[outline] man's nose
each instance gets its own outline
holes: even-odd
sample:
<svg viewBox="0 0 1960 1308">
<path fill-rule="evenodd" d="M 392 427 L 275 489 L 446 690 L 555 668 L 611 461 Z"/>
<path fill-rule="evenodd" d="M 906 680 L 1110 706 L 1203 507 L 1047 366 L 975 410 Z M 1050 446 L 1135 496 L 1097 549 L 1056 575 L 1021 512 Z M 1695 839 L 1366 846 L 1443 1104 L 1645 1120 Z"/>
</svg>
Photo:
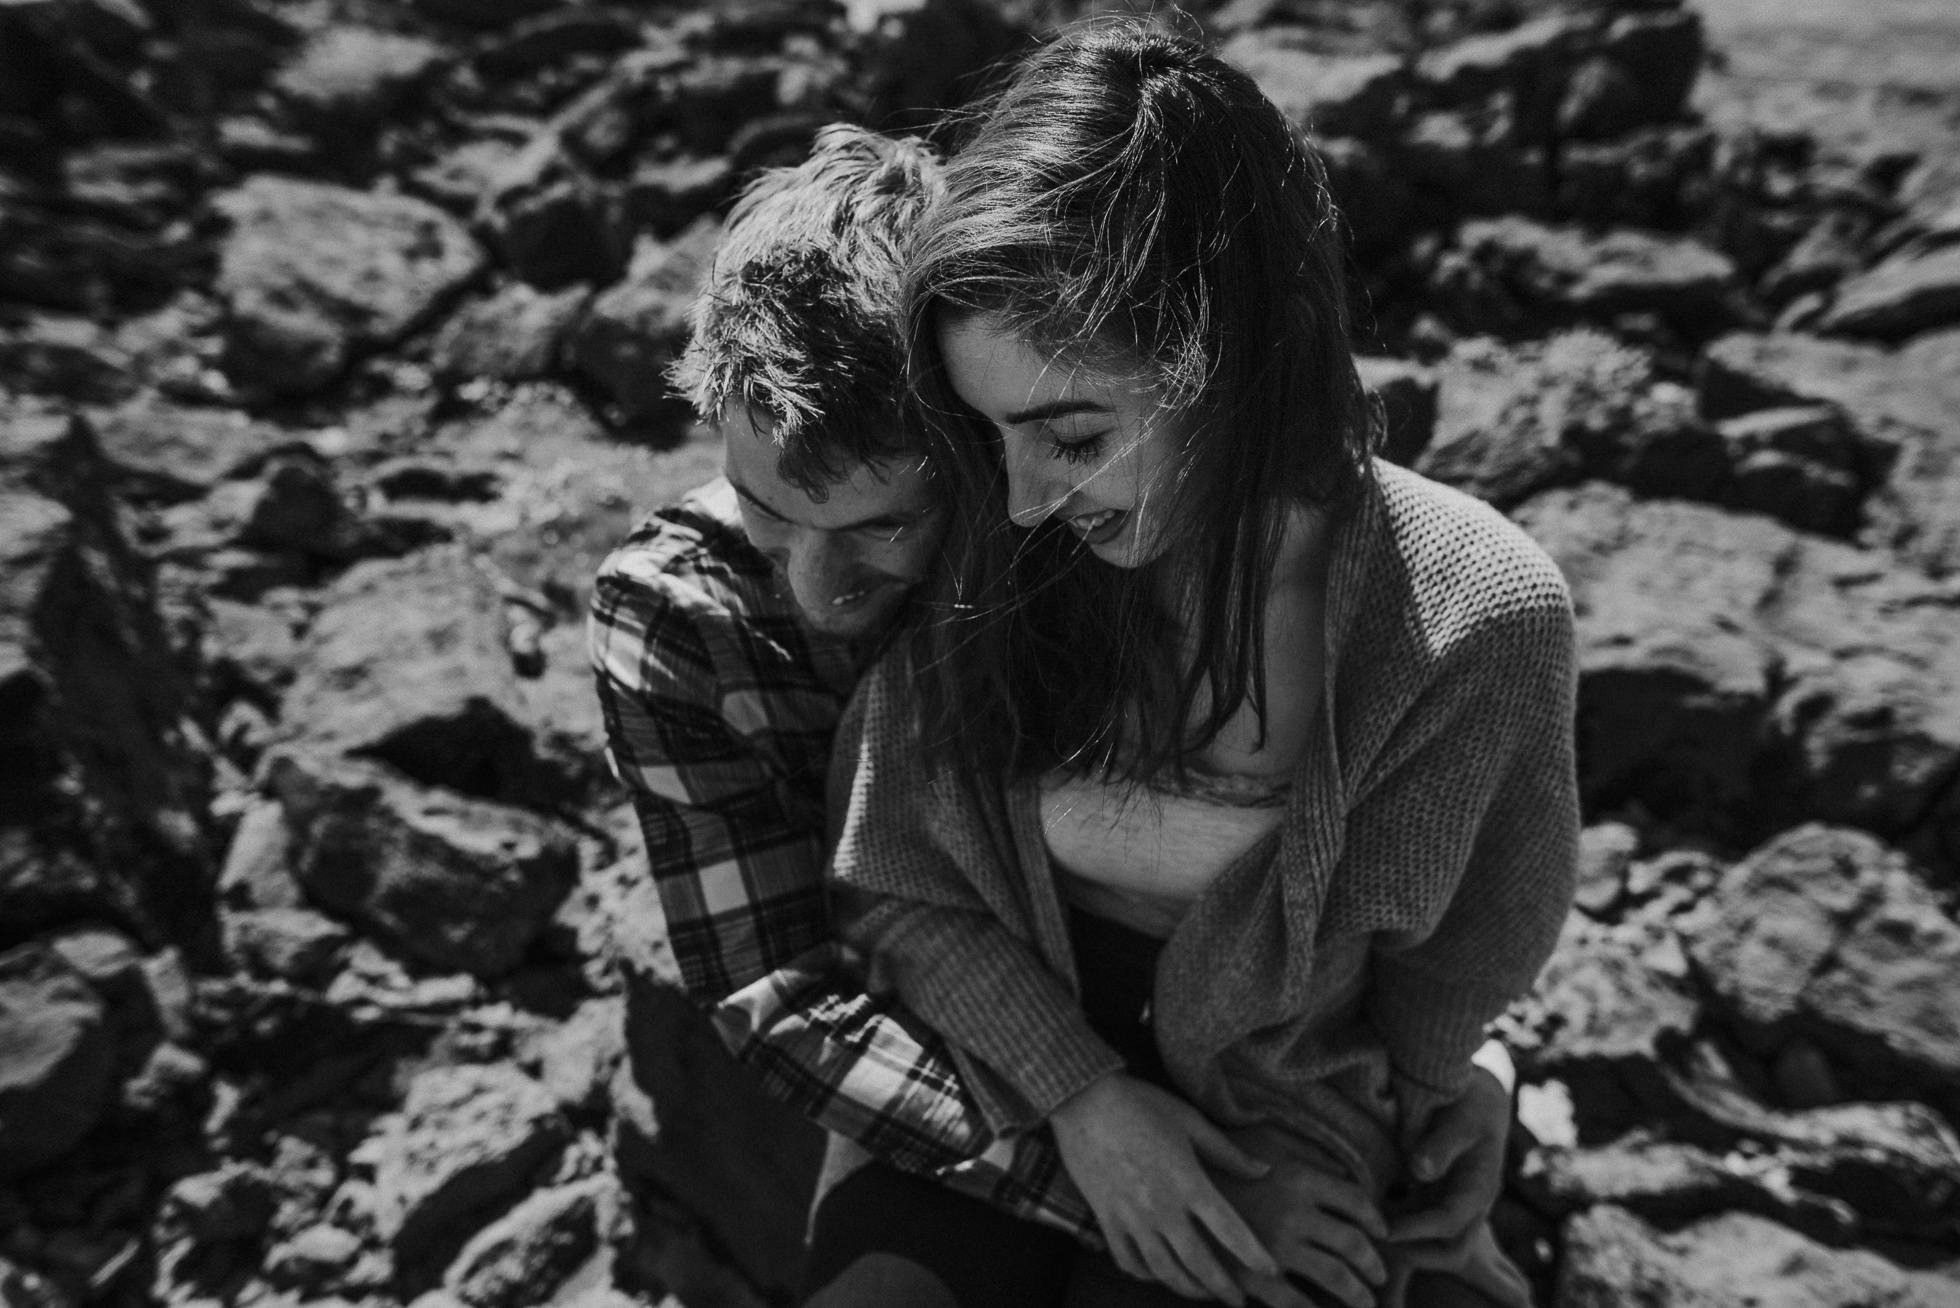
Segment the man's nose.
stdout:
<svg viewBox="0 0 1960 1308">
<path fill-rule="evenodd" d="M 1003 443 L 1004 468 L 1008 486 L 1008 508 L 1010 520 L 1020 527 L 1033 527 L 1054 513 L 1068 496 L 1070 488 L 1048 473 L 1041 454 L 1032 448 L 1033 442 L 1008 436 Z"/>
<path fill-rule="evenodd" d="M 849 554 L 827 532 L 800 531 L 790 540 L 784 572 L 799 608 L 820 616 L 830 611 L 831 600 L 849 588 L 852 570 Z"/>
</svg>

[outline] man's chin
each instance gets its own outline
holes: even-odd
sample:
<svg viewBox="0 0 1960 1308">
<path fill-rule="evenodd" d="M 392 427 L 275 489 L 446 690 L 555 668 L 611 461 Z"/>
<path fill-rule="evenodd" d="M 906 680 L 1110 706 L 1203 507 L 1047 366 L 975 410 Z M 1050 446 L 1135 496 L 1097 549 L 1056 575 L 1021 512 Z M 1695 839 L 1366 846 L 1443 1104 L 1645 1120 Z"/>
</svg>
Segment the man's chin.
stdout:
<svg viewBox="0 0 1960 1308">
<path fill-rule="evenodd" d="M 808 625 L 823 634 L 845 640 L 861 640 L 880 634 L 895 616 L 902 595 L 882 592 L 869 598 L 860 605 L 818 613 L 800 607 L 799 611 Z"/>
</svg>

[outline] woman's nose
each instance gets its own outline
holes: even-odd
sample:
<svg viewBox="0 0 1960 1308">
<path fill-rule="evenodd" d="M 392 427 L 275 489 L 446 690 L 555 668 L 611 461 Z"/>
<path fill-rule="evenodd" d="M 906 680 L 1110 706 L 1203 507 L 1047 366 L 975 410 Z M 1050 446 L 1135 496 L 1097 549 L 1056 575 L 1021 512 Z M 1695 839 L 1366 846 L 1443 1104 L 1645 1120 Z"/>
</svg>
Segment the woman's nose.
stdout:
<svg viewBox="0 0 1960 1308">
<path fill-rule="evenodd" d="M 1040 454 L 1031 448 L 1032 442 L 1009 435 L 1003 442 L 1004 467 L 1008 485 L 1008 507 L 1010 520 L 1019 527 L 1033 527 L 1051 515 L 1067 497 L 1070 489 L 1047 472 Z"/>
</svg>

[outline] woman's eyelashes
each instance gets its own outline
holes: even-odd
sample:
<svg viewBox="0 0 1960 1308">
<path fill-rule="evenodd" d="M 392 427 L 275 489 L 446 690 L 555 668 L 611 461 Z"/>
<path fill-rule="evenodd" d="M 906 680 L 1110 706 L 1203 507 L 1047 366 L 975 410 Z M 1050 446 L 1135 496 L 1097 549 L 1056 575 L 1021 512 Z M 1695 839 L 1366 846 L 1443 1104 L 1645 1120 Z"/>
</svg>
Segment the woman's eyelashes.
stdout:
<svg viewBox="0 0 1960 1308">
<path fill-rule="evenodd" d="M 1067 441 L 1056 439 L 1051 442 L 1056 455 L 1066 461 L 1074 463 L 1087 463 L 1099 457 L 1105 449 L 1107 432 Z"/>
</svg>

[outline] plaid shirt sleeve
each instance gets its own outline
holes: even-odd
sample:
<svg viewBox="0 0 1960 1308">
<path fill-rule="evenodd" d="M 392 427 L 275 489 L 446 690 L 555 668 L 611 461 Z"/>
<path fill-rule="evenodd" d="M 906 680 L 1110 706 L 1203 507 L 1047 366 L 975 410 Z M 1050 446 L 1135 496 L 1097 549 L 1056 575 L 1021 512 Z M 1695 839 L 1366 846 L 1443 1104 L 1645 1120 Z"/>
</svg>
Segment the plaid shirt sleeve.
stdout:
<svg viewBox="0 0 1960 1308">
<path fill-rule="evenodd" d="M 645 834 L 648 861 L 685 991 L 709 1016 L 735 1057 L 755 1072 L 774 1096 L 890 1163 L 1101 1246 L 1093 1217 L 1070 1181 L 1046 1131 L 1001 1138 L 988 1130 L 942 1039 L 887 996 L 869 994 L 831 932 L 823 881 L 823 773 L 839 706 L 785 668 L 780 648 L 691 581 L 678 560 L 627 545 L 606 563 L 594 590 L 587 632 L 613 770 L 628 790 Z"/>
</svg>

